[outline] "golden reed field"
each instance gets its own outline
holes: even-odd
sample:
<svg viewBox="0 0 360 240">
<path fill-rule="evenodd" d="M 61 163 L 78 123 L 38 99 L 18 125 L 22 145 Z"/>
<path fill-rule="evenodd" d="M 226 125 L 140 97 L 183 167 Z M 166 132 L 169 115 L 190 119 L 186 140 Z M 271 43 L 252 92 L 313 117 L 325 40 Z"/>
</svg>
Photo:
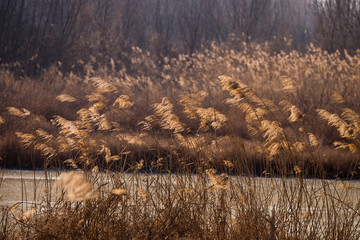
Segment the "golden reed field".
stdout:
<svg viewBox="0 0 360 240">
<path fill-rule="evenodd" d="M 272 52 L 267 44 L 257 45 L 244 42 L 230 49 L 225 44 L 204 49 L 194 54 L 162 59 L 161 63 L 157 62 L 146 52 L 134 47 L 129 57 L 131 67 L 118 69 L 116 62 L 110 58 L 107 65 L 99 66 L 94 55 L 87 63 L 80 60 L 83 69 L 75 73 L 63 73 L 61 61 L 36 77 L 21 76 L 21 66 L 17 63 L 2 66 L 0 73 L 0 90 L 2 98 L 0 105 L 0 162 L 3 168 L 38 169 L 46 170 L 63 169 L 55 185 L 62 191 L 53 202 L 46 198 L 33 207 L 22 208 L 20 204 L 1 207 L 0 239 L 360 239 L 360 202 L 355 185 L 360 175 L 360 107 L 359 103 L 360 83 L 360 52 L 354 55 L 335 53 L 331 54 L 310 45 L 304 53 L 289 51 Z"/>
</svg>

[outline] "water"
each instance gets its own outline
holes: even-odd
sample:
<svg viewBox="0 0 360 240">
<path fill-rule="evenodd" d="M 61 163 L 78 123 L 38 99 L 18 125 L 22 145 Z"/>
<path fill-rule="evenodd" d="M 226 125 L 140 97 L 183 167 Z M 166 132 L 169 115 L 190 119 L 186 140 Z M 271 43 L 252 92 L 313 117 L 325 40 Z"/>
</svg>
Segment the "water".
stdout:
<svg viewBox="0 0 360 240">
<path fill-rule="evenodd" d="M 10 206 L 19 202 L 26 208 L 32 207 L 37 204 L 43 202 L 54 202 L 60 196 L 62 191 L 55 183 L 55 179 L 63 172 L 57 171 L 0 170 L 0 206 Z M 96 176 L 103 185 L 101 190 L 109 192 L 115 186 L 125 188 L 131 192 L 135 192 L 137 187 L 148 188 L 146 189 L 158 188 L 159 184 L 166 184 L 174 189 L 178 185 L 183 187 L 196 188 L 199 181 L 198 177 L 195 175 L 184 177 L 180 175 L 158 174 L 137 174 L 136 177 L 132 174 L 122 174 L 117 177 L 118 182 L 114 182 L 109 174 L 101 173 Z M 285 187 L 292 191 L 299 187 L 299 181 L 295 179 L 287 179 L 284 181 L 279 178 L 260 178 L 238 177 L 230 177 L 234 187 L 242 188 L 242 191 L 256 188 L 257 194 L 268 198 L 268 200 L 273 202 L 272 206 L 276 209 L 276 204 L 279 198 L 284 192 L 284 190 L 277 190 Z M 305 189 L 314 197 L 318 197 L 324 194 L 324 187 L 326 188 L 327 194 L 333 198 L 333 200 L 340 199 L 344 199 L 346 195 L 347 204 L 355 205 L 360 202 L 360 181 L 347 181 L 345 182 L 333 180 L 319 180 L 309 179 L 304 181 Z"/>
<path fill-rule="evenodd" d="M 55 181 L 59 174 L 59 172 L 53 171 L 38 171 L 2 170 L 0 173 L 0 205 L 7 205 L 7 206 L 22 202 L 24 206 L 22 207 L 31 207 L 35 204 L 48 199 L 49 196 L 53 202 L 55 199 L 57 194 L 60 194 L 61 190 L 55 186 Z"/>
</svg>

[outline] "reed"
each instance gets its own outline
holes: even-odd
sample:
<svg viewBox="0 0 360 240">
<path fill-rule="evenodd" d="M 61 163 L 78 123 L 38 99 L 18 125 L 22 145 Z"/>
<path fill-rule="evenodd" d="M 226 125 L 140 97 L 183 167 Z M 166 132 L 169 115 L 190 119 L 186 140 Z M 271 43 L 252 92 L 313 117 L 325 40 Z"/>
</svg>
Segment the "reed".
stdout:
<svg viewBox="0 0 360 240">
<path fill-rule="evenodd" d="M 166 64 L 160 69 L 147 54 L 135 49 L 132 56 L 134 65 L 132 75 L 126 71 L 112 72 L 102 69 L 84 76 L 64 75 L 53 69 L 37 79 L 17 79 L 9 72 L 2 69 L 0 81 L 4 95 L 0 120 L 1 138 L 1 160 L 4 166 L 15 166 L 18 159 L 8 159 L 14 145 L 19 153 L 24 153 L 17 164 L 24 166 L 29 160 L 34 168 L 40 163 L 44 171 L 55 168 L 65 170 L 59 174 L 56 186 L 52 186 L 50 180 L 43 201 L 24 210 L 25 203 L 1 207 L 0 238 L 5 239 L 289 239 L 360 239 L 359 196 L 357 182 L 350 181 L 359 177 L 359 148 L 360 118 L 356 95 L 360 55 L 341 57 L 338 53 L 330 54 L 310 46 L 307 53 L 290 52 L 271 55 L 264 46 L 244 44 L 241 51 L 230 50 L 227 46 L 215 46 L 195 54 L 166 60 Z M 54 202 L 49 195 L 52 187 L 59 190 Z"/>
</svg>

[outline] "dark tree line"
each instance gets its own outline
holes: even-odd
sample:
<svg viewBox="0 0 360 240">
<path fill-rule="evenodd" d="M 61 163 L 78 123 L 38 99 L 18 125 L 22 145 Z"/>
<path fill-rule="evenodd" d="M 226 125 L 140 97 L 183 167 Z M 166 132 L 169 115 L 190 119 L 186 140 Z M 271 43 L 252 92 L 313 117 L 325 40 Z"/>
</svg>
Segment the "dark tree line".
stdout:
<svg viewBox="0 0 360 240">
<path fill-rule="evenodd" d="M 321 47 L 331 52 L 340 49 L 340 50 L 347 49 L 351 52 L 359 48 L 360 42 L 360 0 L 325 0 L 323 1 L 314 1 L 313 7 L 316 20 L 317 40 Z"/>
<path fill-rule="evenodd" d="M 179 53 L 192 53 L 214 42 L 218 44 L 240 36 L 244 41 L 254 41 L 259 43 L 267 41 L 277 42 L 280 50 L 284 36 L 292 40 L 292 48 L 301 51 L 310 42 L 330 52 L 347 49 L 349 53 L 354 53 L 360 44 L 360 0 L 355 0 L 0 0 L 0 64 L 19 62 L 28 74 L 36 74 L 39 70 L 57 62 L 62 62 L 65 71 L 70 70 L 79 61 L 88 61 L 91 56 L 96 56 L 96 60 L 100 62 L 110 58 L 123 60 L 134 45 L 151 53 L 156 58 L 160 60 L 165 56 L 174 56 Z"/>
</svg>

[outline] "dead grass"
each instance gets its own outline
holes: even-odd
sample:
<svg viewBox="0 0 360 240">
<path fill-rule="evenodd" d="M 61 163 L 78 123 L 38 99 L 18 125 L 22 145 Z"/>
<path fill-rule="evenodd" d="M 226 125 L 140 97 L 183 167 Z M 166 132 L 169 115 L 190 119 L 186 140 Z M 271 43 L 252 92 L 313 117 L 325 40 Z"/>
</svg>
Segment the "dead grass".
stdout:
<svg viewBox="0 0 360 240">
<path fill-rule="evenodd" d="M 306 54 L 294 52 L 270 55 L 265 47 L 244 44 L 242 51 L 227 50 L 226 46 L 212 48 L 190 56 L 181 55 L 168 61 L 161 70 L 149 56 L 134 48 L 132 76 L 125 70 L 110 73 L 103 69 L 97 72 L 89 71 L 86 76 L 62 75 L 54 66 L 37 79 L 16 79 L 6 70 L 1 71 L 0 83 L 4 100 L 1 104 L 1 152 L 3 166 L 58 168 L 84 171 L 64 173 L 59 179 L 64 191 L 55 202 L 43 201 L 38 208 L 29 212 L 22 212 L 15 207 L 2 209 L 1 237 L 12 239 L 267 239 L 359 239 L 359 199 L 349 201 L 348 187 L 338 188 L 339 178 L 349 179 L 359 178 L 359 139 L 358 76 L 360 55 L 342 57 L 337 53 L 331 55 L 310 46 Z M 263 176 L 268 182 L 265 188 L 252 176 Z M 130 181 L 125 180 L 125 173 L 132 173 Z M 320 180 L 307 180 L 311 176 Z M 332 104 L 335 99 L 340 106 Z"/>
<path fill-rule="evenodd" d="M 174 128 L 187 134 L 195 141 L 211 146 L 213 140 L 217 146 L 217 137 L 228 137 L 245 141 L 263 141 L 261 134 L 253 135 L 248 123 L 250 115 L 237 106 L 240 97 L 230 99 L 226 92 L 220 89 L 220 82 L 217 77 L 223 74 L 241 82 L 254 91 L 257 96 L 247 96 L 253 99 L 257 110 L 269 115 L 272 110 L 288 137 L 295 140 L 299 133 L 293 129 L 304 125 L 309 133 L 314 134 L 322 147 L 329 148 L 335 141 L 339 141 L 341 137 L 334 128 L 329 127 L 317 115 L 316 109 L 323 109 L 340 114 L 339 110 L 343 105 L 355 111 L 359 110 L 357 95 L 359 55 L 342 57 L 338 53 L 330 54 L 310 46 L 307 53 L 290 52 L 271 55 L 267 47 L 253 44 L 244 44 L 239 52 L 232 50 L 225 46 L 214 46 L 191 56 L 181 55 L 176 58 L 168 59 L 162 67 L 154 63 L 150 56 L 134 48 L 131 57 L 133 64 L 131 72 L 124 69 L 118 72 L 112 72 L 108 69 L 98 68 L 96 74 L 91 68 L 91 64 L 86 65 L 89 70 L 86 75 L 80 77 L 73 74 L 63 75 L 54 65 L 36 79 L 23 78 L 18 80 L 4 68 L 1 72 L 1 85 L 3 100 L 0 107 L 2 119 L 0 126 L 3 136 L 9 136 L 20 129 L 24 132 L 33 132 L 39 128 L 54 134 L 57 130 L 51 123 L 53 116 L 58 115 L 72 121 L 79 117 L 77 111 L 83 109 L 97 110 L 102 113 L 95 117 L 103 119 L 98 132 L 92 132 L 98 139 L 103 138 L 118 155 L 124 147 L 130 146 L 117 143 L 117 133 L 125 134 L 131 131 L 136 136 L 142 136 L 153 149 L 160 147 L 168 152 L 175 152 L 172 148 L 181 149 L 188 144 L 179 142 L 179 138 L 159 129 L 167 124 L 169 129 Z M 232 155 L 239 159 L 239 154 L 229 147 L 222 147 L 219 155 L 206 150 L 199 154 L 190 150 L 188 155 L 193 158 L 210 158 L 217 162 L 222 161 L 221 157 Z M 256 148 L 240 149 L 243 159 L 253 159 L 257 162 L 263 162 L 264 156 L 258 155 Z M 7 111 L 8 107 L 24 108 L 30 110 L 32 114 L 21 118 L 12 115 Z M 3 147 L 2 154 L 11 167 L 17 162 L 13 158 L 14 154 L 7 154 L 7 148 Z M 140 122 L 150 125 L 158 132 L 142 133 Z M 173 117 L 159 108 L 164 103 L 164 98 L 173 111 Z M 342 100 L 338 109 L 331 101 L 335 92 Z M 347 154 L 338 153 L 347 165 L 355 158 Z M 22 161 L 29 162 L 22 145 L 16 146 L 24 157 Z M 3 146 L 8 146 L 6 137 L 1 140 Z M 328 159 L 321 158 L 316 160 L 329 163 Z M 256 103 L 256 97 L 265 101 Z M 158 116 L 159 122 L 151 116 Z M 167 139 L 176 137 L 169 143 Z M 296 140 L 303 141 L 306 136 Z M 158 114 L 167 114 L 163 118 Z M 269 106 L 261 108 L 265 103 Z M 67 159 L 59 159 L 60 163 Z M 167 142 L 163 147 L 161 142 Z M 301 115 L 301 122 L 297 121 Z M 229 153 L 224 153 L 227 148 Z"/>
<path fill-rule="evenodd" d="M 9 239 L 132 239 L 333 239 L 356 239 L 360 236 L 358 208 L 359 204 L 358 189 L 350 182 L 344 182 L 337 180 L 306 180 L 298 168 L 297 177 L 291 179 L 267 177 L 268 178 L 232 177 L 224 173 L 219 175 L 211 168 L 197 174 L 141 174 L 139 165 L 137 170 L 129 175 L 122 172 L 99 173 L 95 171 L 82 173 L 78 172 L 61 173 L 59 179 L 64 189 L 54 202 L 42 201 L 35 209 L 31 207 L 23 212 L 21 203 L 2 210 L 2 221 L 1 230 L 2 238 Z"/>
</svg>

